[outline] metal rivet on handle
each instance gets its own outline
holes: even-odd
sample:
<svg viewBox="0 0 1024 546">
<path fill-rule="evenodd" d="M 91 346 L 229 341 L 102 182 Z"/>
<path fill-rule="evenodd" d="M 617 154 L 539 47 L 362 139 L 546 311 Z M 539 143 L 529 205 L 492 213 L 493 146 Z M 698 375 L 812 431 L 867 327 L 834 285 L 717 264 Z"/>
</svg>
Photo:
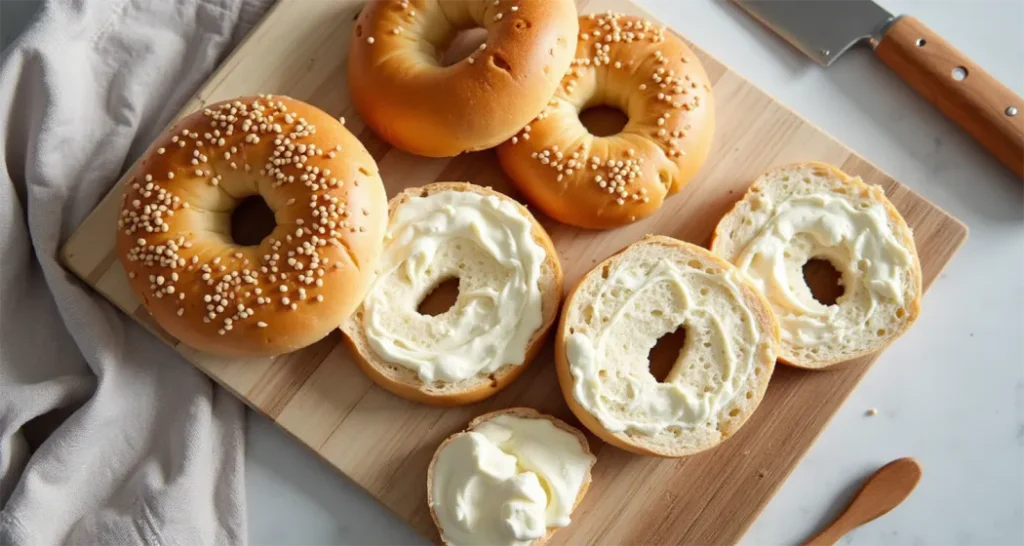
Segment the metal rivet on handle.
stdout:
<svg viewBox="0 0 1024 546">
<path fill-rule="evenodd" d="M 819 52 L 821 55 L 826 56 L 826 57 L 830 55 L 830 50 L 826 49 L 820 49 Z"/>
<path fill-rule="evenodd" d="M 1012 117 L 1018 114 L 1018 109 L 1014 106 L 1010 106 L 1006 108 L 1005 113 L 1008 116 Z"/>
</svg>

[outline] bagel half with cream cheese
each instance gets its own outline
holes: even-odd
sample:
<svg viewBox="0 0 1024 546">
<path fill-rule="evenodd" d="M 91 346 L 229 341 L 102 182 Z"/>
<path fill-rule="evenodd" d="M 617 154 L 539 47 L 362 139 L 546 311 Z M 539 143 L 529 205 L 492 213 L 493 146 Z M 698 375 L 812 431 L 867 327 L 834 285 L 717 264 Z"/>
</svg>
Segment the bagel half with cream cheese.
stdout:
<svg viewBox="0 0 1024 546">
<path fill-rule="evenodd" d="M 711 247 L 713 251 L 735 264 L 765 294 L 779 320 L 782 334 L 780 361 L 800 367 L 819 369 L 878 351 L 903 334 L 919 315 L 922 290 L 921 267 L 911 230 L 879 186 L 869 185 L 830 165 L 810 162 L 775 168 L 760 176 L 716 227 Z M 832 305 L 817 302 L 804 278 L 803 268 L 809 260 L 826 259 L 840 273 L 843 292 Z"/>
<path fill-rule="evenodd" d="M 362 304 L 342 328 L 361 368 L 378 384 L 397 395 L 415 401 L 439 405 L 469 404 L 493 395 L 519 375 L 536 354 L 556 318 L 562 291 L 562 273 L 557 254 L 546 231 L 520 203 L 491 189 L 460 182 L 442 182 L 406 190 L 390 201 L 390 222 L 375 279 Z M 418 306 L 440 283 L 458 277 L 459 293 L 453 307 L 435 317 L 417 312 Z"/>
<path fill-rule="evenodd" d="M 609 443 L 635 453 L 671 457 L 689 455 L 713 447 L 736 432 L 761 402 L 774 367 L 779 336 L 778 324 L 767 302 L 734 266 L 701 247 L 664 236 L 647 236 L 599 264 L 582 277 L 564 304 L 555 349 L 558 377 L 563 394 L 572 411 L 588 429 Z M 662 382 L 651 374 L 649 354 L 661 337 L 684 327 L 685 339 L 672 368 Z"/>
<path fill-rule="evenodd" d="M 467 430 L 450 436 L 437 449 L 428 467 L 427 494 L 431 516 L 445 544 L 455 546 L 470 544 L 543 546 L 559 528 L 569 525 L 571 512 L 582 501 L 591 481 L 591 470 L 596 460 L 583 433 L 562 421 L 529 408 L 511 408 L 485 414 L 471 421 Z"/>
</svg>

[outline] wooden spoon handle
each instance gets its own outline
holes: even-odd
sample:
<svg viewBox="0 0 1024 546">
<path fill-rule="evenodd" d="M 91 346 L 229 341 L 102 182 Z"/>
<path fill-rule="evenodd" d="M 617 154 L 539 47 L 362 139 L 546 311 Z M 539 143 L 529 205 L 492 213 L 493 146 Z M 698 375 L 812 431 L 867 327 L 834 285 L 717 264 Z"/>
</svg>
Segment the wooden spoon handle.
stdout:
<svg viewBox="0 0 1024 546">
<path fill-rule="evenodd" d="M 860 490 L 841 515 L 812 538 L 805 542 L 803 546 L 830 546 L 835 544 L 850 531 L 887 513 L 904 501 L 916 486 L 921 476 L 921 467 L 915 459 L 906 457 L 888 463 L 879 469 L 865 481 Z"/>
<path fill-rule="evenodd" d="M 1024 100 L 985 71 L 915 18 L 903 15 L 893 23 L 876 47 L 876 55 L 906 82 L 947 116 L 958 124 L 1020 177 L 1024 177 Z"/>
</svg>

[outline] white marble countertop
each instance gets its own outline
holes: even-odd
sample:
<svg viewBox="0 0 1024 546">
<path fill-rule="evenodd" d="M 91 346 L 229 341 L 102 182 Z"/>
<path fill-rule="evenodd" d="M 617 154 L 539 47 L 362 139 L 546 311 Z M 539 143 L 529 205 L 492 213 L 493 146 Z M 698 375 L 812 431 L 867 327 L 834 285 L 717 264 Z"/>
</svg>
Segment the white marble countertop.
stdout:
<svg viewBox="0 0 1024 546">
<path fill-rule="evenodd" d="M 971 229 L 970 239 L 924 298 L 922 317 L 907 335 L 895 343 L 875 365 L 745 537 L 745 544 L 791 544 L 804 538 L 849 497 L 855 484 L 878 466 L 900 456 L 915 456 L 925 468 L 918 490 L 898 509 L 849 535 L 846 544 L 1022 544 L 1024 538 L 1024 185 L 864 50 L 851 51 L 829 69 L 821 69 L 731 5 L 702 0 L 641 0 L 656 16 L 885 171 L 964 221 Z M 247 475 L 250 541 L 255 544 L 424 544 L 424 540 L 358 488 L 261 417 L 250 414 Z M 1019 94 L 1024 95 L 1024 3 L 1017 0 L 881 0 L 890 11 L 914 15 Z M 868 408 L 877 408 L 878 416 L 865 416 Z"/>
<path fill-rule="evenodd" d="M 914 456 L 923 463 L 924 477 L 914 494 L 896 510 L 847 536 L 845 544 L 1024 544 L 1024 234 L 1024 185 L 864 50 L 852 51 L 827 70 L 820 68 L 731 5 L 704 0 L 639 0 L 655 15 L 744 76 L 890 174 L 964 221 L 972 230 L 967 243 L 925 297 L 921 320 L 877 362 L 745 537 L 744 544 L 787 544 L 803 540 L 829 515 L 840 509 L 860 480 L 883 463 L 901 456 Z M 426 544 L 423 540 L 360 489 L 260 416 L 250 412 L 246 475 L 250 541 L 256 545 L 309 544 Z M 878 0 L 891 11 L 916 16 L 1017 93 L 1024 96 L 1024 2 L 1017 0 Z M 18 33 L 39 6 L 34 2 L 11 2 L 4 12 L 3 43 Z M 867 408 L 878 408 L 878 416 L 866 417 Z"/>
</svg>

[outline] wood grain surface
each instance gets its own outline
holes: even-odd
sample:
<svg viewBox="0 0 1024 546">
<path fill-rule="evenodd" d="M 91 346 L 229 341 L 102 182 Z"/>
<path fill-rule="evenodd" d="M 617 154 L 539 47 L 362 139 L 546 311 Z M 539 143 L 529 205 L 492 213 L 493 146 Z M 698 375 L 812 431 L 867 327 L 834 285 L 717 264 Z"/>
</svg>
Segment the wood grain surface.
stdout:
<svg viewBox="0 0 1024 546">
<path fill-rule="evenodd" d="M 492 400 L 452 410 L 409 403 L 378 388 L 354 365 L 337 332 L 308 348 L 272 359 L 229 359 L 203 354 L 176 342 L 154 323 L 131 291 L 113 251 L 119 184 L 69 240 L 62 254 L 66 265 L 95 289 L 256 410 L 270 418 L 427 537 L 437 538 L 426 505 L 425 472 L 433 451 L 445 437 L 465 427 L 474 416 L 511 405 L 526 405 L 576 423 L 560 395 L 549 345 L 521 377 Z M 737 435 L 709 452 L 677 461 L 632 455 L 590 439 L 598 459 L 591 488 L 569 527 L 554 535 L 553 544 L 720 544 L 737 542 L 876 358 L 870 356 L 822 373 L 778 367 L 761 407 Z M 698 49 L 697 53 L 709 74 L 716 100 L 718 126 L 713 153 L 700 175 L 650 219 L 625 228 L 603 232 L 577 230 L 540 217 L 558 247 L 568 287 L 600 260 L 648 233 L 664 234 L 705 245 L 716 223 L 759 173 L 774 165 L 805 160 L 826 161 L 883 188 L 914 230 L 927 287 L 966 238 L 965 226 L 900 184 Z M 214 101 L 260 92 L 291 95 L 347 119 L 347 125 L 375 156 L 390 196 L 407 187 L 440 180 L 468 180 L 516 196 L 491 150 L 447 159 L 418 158 L 390 148 L 365 127 L 351 107 L 344 78 L 347 43 L 360 3 L 352 1 L 282 0 L 186 106 L 183 114 Z M 612 10 L 646 15 L 640 8 L 623 0 L 580 1 L 581 12 Z"/>
<path fill-rule="evenodd" d="M 1024 177 L 1024 100 L 915 18 L 903 15 L 892 25 L 876 48 L 876 55 L 921 95 L 926 98 L 945 115 L 958 124 L 1020 177 Z"/>
</svg>

